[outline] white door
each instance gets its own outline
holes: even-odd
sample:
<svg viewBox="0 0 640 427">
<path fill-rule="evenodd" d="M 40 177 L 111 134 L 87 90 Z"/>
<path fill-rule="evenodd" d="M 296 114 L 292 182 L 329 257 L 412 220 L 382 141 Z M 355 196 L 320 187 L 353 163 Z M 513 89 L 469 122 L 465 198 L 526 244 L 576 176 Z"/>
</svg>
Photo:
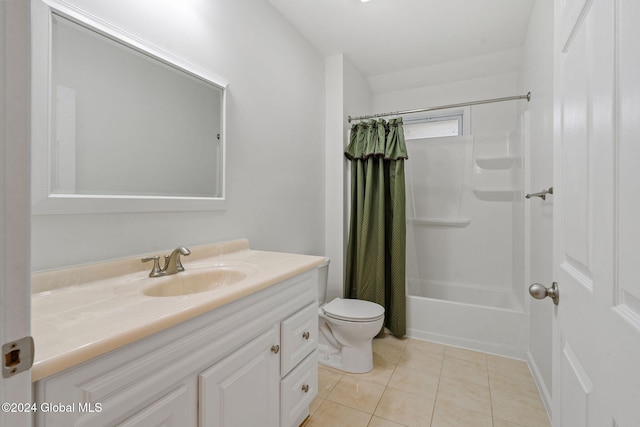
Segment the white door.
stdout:
<svg viewBox="0 0 640 427">
<path fill-rule="evenodd" d="M 554 105 L 555 124 L 554 145 L 554 275 L 559 285 L 560 296 L 554 319 L 553 394 L 552 422 L 554 427 L 590 426 L 597 427 L 640 427 L 640 222 L 640 40 L 640 2 L 636 0 L 555 0 Z"/>
<path fill-rule="evenodd" d="M 29 335 L 30 316 L 29 213 L 30 196 L 29 187 L 29 154 L 30 150 L 29 131 L 29 94 L 30 78 L 29 63 L 30 59 L 29 40 L 29 2 L 25 0 L 0 0 L 0 344 L 8 343 Z M 3 406 L 0 416 L 0 426 L 30 426 L 32 416 L 17 405 L 31 402 L 31 382 L 30 371 L 26 371 L 7 378 L 0 377 L 0 403 L 16 404 L 7 408 L 18 412 L 5 412 L 7 407 Z M 13 370 L 17 360 L 5 359 L 3 350 L 2 367 L 9 364 Z M 24 360 L 24 353 L 14 353 L 19 360 Z"/>
</svg>

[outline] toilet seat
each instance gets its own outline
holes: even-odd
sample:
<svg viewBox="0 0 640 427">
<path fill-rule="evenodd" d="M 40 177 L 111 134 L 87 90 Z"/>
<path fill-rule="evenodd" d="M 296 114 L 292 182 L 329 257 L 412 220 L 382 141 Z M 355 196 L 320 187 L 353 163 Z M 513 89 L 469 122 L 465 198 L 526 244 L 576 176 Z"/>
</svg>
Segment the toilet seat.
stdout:
<svg viewBox="0 0 640 427">
<path fill-rule="evenodd" d="M 354 322 L 368 322 L 375 321 L 384 316 L 384 308 L 378 304 L 372 302 L 354 299 L 348 299 L 336 298 L 322 307 L 324 314 L 333 319 Z"/>
</svg>

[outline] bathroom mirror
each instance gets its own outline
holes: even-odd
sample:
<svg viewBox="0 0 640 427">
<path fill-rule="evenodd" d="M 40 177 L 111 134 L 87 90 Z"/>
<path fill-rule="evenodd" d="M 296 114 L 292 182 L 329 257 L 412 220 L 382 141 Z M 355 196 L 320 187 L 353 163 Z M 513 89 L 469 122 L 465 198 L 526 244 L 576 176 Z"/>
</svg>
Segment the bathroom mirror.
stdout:
<svg viewBox="0 0 640 427">
<path fill-rule="evenodd" d="M 226 82 L 103 22 L 93 22 L 90 17 L 51 1 L 46 3 L 34 2 L 33 19 L 34 46 L 33 61 L 33 214 L 62 213 L 203 210 L 224 208 L 225 111 Z"/>
</svg>

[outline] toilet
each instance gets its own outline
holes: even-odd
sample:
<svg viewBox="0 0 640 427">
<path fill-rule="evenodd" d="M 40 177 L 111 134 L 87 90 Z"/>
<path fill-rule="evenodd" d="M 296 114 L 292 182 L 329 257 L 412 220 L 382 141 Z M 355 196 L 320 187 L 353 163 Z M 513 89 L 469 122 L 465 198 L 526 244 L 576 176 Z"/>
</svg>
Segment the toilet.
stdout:
<svg viewBox="0 0 640 427">
<path fill-rule="evenodd" d="M 364 373 L 373 370 L 373 361 L 372 340 L 381 330 L 384 320 L 384 307 L 372 302 L 353 299 L 336 298 L 326 304 L 326 293 L 329 263 L 328 258 L 325 263 L 319 267 L 318 286 L 319 318 L 318 359 L 319 363 L 350 373 Z"/>
</svg>

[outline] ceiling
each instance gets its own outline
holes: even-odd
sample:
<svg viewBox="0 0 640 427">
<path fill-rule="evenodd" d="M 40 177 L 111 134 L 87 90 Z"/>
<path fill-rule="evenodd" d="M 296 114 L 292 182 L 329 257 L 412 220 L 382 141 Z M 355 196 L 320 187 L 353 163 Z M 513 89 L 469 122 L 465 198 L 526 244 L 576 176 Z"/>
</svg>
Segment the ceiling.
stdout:
<svg viewBox="0 0 640 427">
<path fill-rule="evenodd" d="M 524 42 L 530 15 L 534 0 L 372 0 L 363 4 L 360 0 L 267 0 L 325 56 L 343 53 L 378 89 L 384 88 L 387 76 L 402 80 L 431 79 L 431 84 L 450 78 L 452 72 L 457 71 L 457 78 L 464 78 L 466 73 L 482 71 L 482 67 L 493 68 L 488 72 L 515 66 L 519 50 Z M 428 84 L 424 81 L 411 83 Z"/>
</svg>

